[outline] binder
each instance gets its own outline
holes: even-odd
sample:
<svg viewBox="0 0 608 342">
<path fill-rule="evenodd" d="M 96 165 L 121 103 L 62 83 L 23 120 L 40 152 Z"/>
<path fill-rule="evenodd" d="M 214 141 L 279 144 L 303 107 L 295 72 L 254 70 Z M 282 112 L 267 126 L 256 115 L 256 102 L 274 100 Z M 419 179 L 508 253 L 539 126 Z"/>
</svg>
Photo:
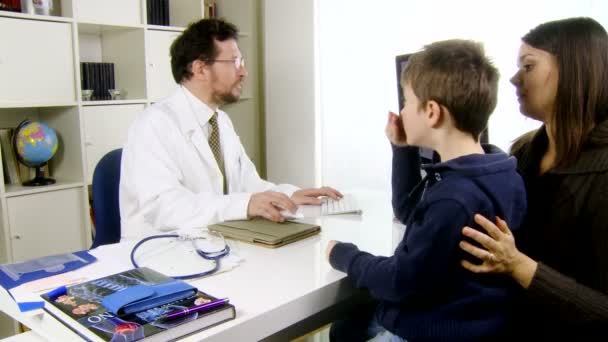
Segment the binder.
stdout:
<svg viewBox="0 0 608 342">
<path fill-rule="evenodd" d="M 210 225 L 207 229 L 222 233 L 225 237 L 240 240 L 264 247 L 275 248 L 306 238 L 319 233 L 321 229 L 320 225 L 289 221 L 279 223 L 270 221 L 263 219 L 254 219 L 250 220 L 228 221 L 218 224 Z"/>
</svg>

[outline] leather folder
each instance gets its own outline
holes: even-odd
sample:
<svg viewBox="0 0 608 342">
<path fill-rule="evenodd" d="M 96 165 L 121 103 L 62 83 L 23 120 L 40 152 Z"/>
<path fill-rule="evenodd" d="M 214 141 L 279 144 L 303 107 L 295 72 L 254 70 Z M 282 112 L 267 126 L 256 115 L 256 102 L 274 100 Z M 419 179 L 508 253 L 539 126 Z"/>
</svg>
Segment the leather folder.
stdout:
<svg viewBox="0 0 608 342">
<path fill-rule="evenodd" d="M 279 223 L 274 222 L 263 219 L 253 219 L 251 220 L 228 221 L 208 226 L 209 230 L 220 232 L 226 237 L 244 241 L 258 245 L 271 248 L 279 247 L 292 242 L 300 240 L 319 233 L 321 229 L 319 225 L 290 221 Z"/>
</svg>

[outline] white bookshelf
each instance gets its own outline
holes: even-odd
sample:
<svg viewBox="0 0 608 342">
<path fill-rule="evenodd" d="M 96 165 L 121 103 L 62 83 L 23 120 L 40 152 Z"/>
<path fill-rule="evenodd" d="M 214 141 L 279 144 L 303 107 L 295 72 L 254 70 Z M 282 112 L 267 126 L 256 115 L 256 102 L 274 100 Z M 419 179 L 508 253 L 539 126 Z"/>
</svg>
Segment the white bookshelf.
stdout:
<svg viewBox="0 0 608 342">
<path fill-rule="evenodd" d="M 91 225 L 89 217 L 88 191 L 95 165 L 104 154 L 123 145 L 129 124 L 138 113 L 170 93 L 176 86 L 170 70 L 169 46 L 189 23 L 204 17 L 204 0 L 170 0 L 170 26 L 147 25 L 146 0 L 54 0 L 54 9 L 50 16 L 35 15 L 0 11 L 0 128 L 15 127 L 25 118 L 45 122 L 57 132 L 60 149 L 47 166 L 57 183 L 49 186 L 28 187 L 0 182 L 0 263 L 16 262 L 41 256 L 85 249 L 91 245 Z M 263 157 L 261 153 L 257 31 L 259 0 L 217 0 L 218 15 L 236 24 L 241 32 L 239 43 L 246 60 L 249 75 L 241 101 L 224 109 L 231 117 L 249 155 L 258 167 Z M 114 62 L 116 88 L 123 92 L 122 99 L 111 101 L 81 101 L 80 62 Z M 0 315 L 0 337 L 11 335 L 15 331 L 7 333 L 7 320 Z"/>
</svg>

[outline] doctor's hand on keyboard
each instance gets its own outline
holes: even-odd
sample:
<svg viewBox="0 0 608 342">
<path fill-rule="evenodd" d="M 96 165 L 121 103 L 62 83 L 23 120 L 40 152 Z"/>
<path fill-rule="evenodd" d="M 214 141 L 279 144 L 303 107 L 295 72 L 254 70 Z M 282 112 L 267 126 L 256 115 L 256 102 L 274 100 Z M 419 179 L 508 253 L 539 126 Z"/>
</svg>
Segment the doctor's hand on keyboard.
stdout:
<svg viewBox="0 0 608 342">
<path fill-rule="evenodd" d="M 346 193 L 340 200 L 336 200 L 329 198 L 324 199 L 321 205 L 321 215 L 327 215 L 348 214 L 352 213 L 361 214 L 362 211 L 355 199 L 352 195 Z"/>
<path fill-rule="evenodd" d="M 320 188 L 313 188 L 297 190 L 292 194 L 291 199 L 296 205 L 317 205 L 322 204 L 322 199 L 319 197 L 326 197 L 338 200 L 344 196 L 338 191 L 330 187 L 322 187 Z"/>
<path fill-rule="evenodd" d="M 328 199 L 338 201 L 344 196 L 338 191 L 330 187 L 322 187 L 320 188 L 316 188 L 302 189 L 294 192 L 291 197 L 291 200 L 298 205 L 298 209 L 295 213 L 287 210 L 281 211 L 281 215 L 288 219 L 310 217 L 316 217 L 320 216 L 320 206 Z M 310 213 L 312 209 L 315 213 Z"/>
<path fill-rule="evenodd" d="M 280 213 L 287 219 L 296 219 L 308 217 L 317 217 L 325 215 L 352 214 L 361 214 L 362 212 L 361 208 L 357 203 L 353 195 L 347 194 L 337 201 L 331 198 L 321 198 L 321 205 L 300 205 L 295 213 L 289 212 L 285 210 Z"/>
</svg>

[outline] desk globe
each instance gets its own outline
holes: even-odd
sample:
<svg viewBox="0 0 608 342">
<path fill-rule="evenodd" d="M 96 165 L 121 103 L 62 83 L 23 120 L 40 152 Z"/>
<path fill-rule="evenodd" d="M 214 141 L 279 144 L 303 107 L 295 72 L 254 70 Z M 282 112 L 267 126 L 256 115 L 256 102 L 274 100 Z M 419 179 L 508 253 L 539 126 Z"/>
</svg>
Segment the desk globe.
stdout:
<svg viewBox="0 0 608 342">
<path fill-rule="evenodd" d="M 13 144 L 17 158 L 22 164 L 36 169 L 36 177 L 23 183 L 24 186 L 36 186 L 54 184 L 56 180 L 49 178 L 45 178 L 41 169 L 55 154 L 58 148 L 58 141 L 57 136 L 54 130 L 42 122 L 31 121 L 26 119 L 18 125 L 13 136 Z"/>
</svg>

